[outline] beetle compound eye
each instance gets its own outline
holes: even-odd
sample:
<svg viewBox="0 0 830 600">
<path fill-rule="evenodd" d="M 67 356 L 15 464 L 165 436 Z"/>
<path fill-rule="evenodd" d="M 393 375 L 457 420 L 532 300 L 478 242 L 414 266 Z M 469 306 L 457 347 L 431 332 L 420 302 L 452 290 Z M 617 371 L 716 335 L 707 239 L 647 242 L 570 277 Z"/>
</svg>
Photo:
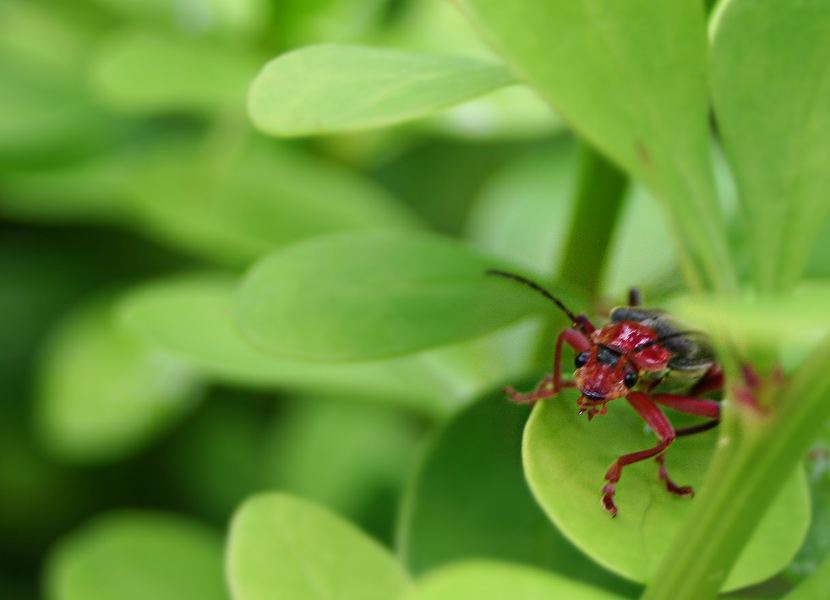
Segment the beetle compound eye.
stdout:
<svg viewBox="0 0 830 600">
<path fill-rule="evenodd" d="M 630 370 L 625 374 L 624 379 L 624 383 L 628 388 L 632 388 L 636 384 L 638 380 L 638 376 L 636 371 Z"/>
<path fill-rule="evenodd" d="M 589 356 L 589 351 L 585 351 L 580 353 L 575 356 L 574 362 L 576 367 L 579 368 L 583 366 L 587 363 Z"/>
</svg>

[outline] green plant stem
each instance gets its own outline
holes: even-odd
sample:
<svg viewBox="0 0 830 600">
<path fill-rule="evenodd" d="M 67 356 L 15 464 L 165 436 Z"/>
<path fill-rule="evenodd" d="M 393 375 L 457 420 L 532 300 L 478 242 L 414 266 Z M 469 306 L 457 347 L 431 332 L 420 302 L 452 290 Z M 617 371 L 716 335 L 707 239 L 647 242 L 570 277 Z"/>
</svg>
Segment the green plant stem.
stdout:
<svg viewBox="0 0 830 600">
<path fill-rule="evenodd" d="M 728 406 L 726 427 L 705 484 L 689 516 L 641 599 L 705 600 L 716 596 L 744 544 L 752 533 L 787 476 L 791 474 L 830 415 L 830 371 L 827 366 L 830 355 L 830 335 L 797 371 L 785 388 L 778 394 L 768 414 L 744 405 Z"/>
<path fill-rule="evenodd" d="M 583 144 L 580 149 L 574 207 L 569 234 L 563 253 L 558 279 L 582 289 L 594 305 L 600 290 L 600 283 L 611 239 L 616 227 L 623 203 L 628 182 L 627 176 L 620 170 L 587 144 Z M 554 338 L 560 328 L 557 323 L 550 321 L 543 332 L 537 352 L 538 363 L 550 361 L 550 340 Z"/>
</svg>

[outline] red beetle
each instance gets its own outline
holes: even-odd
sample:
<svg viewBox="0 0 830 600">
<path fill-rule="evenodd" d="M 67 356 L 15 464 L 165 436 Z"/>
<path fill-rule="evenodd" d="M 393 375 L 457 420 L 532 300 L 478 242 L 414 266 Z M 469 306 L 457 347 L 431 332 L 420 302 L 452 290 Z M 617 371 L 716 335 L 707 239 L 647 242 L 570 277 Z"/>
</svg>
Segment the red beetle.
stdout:
<svg viewBox="0 0 830 600">
<path fill-rule="evenodd" d="M 639 293 L 632 289 L 628 306 L 612 309 L 609 324 L 597 329 L 584 314 L 576 315 L 564 306 L 561 301 L 539 285 L 518 275 L 490 269 L 488 274 L 509 278 L 527 285 L 554 302 L 571 320 L 574 325 L 558 335 L 554 356 L 553 373 L 542 380 L 534 391 L 523 394 L 509 387 L 505 391 L 514 402 L 530 403 L 554 397 L 565 387 L 576 387 L 583 393 L 578 400 L 579 414 L 587 412 L 589 419 L 607 412 L 606 403 L 623 396 L 657 435 L 659 442 L 655 447 L 623 455 L 612 464 L 604 476 L 607 482 L 602 489 L 602 506 L 614 517 L 618 511 L 614 503 L 615 487 L 625 466 L 654 456 L 659 465 L 659 476 L 669 492 L 681 496 L 693 496 L 693 488 L 674 484 L 665 467 L 663 453 L 675 438 L 708 430 L 716 426 L 721 418 L 719 401 L 703 398 L 703 394 L 721 389 L 724 382 L 723 373 L 706 334 L 688 329 L 665 311 L 643 307 Z M 674 428 L 658 405 L 691 415 L 708 418 L 706 422 L 680 429 Z M 563 342 L 576 350 L 574 381 L 563 381 L 561 375 L 561 355 Z"/>
</svg>

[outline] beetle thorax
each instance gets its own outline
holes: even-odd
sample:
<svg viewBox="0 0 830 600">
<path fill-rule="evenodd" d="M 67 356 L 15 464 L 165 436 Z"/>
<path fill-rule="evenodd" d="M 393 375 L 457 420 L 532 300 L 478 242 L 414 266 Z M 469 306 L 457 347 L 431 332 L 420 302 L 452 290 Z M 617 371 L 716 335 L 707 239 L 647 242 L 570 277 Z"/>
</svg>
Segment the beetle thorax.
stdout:
<svg viewBox="0 0 830 600">
<path fill-rule="evenodd" d="M 658 338 L 657 333 L 651 328 L 635 321 L 622 321 L 609 324 L 593 333 L 590 338 L 592 346 L 585 354 L 583 365 L 578 367 L 575 373 L 575 382 L 587 402 L 602 403 L 625 396 L 640 377 L 640 373 L 650 373 L 663 371 L 673 355 L 659 344 L 647 345 Z"/>
</svg>

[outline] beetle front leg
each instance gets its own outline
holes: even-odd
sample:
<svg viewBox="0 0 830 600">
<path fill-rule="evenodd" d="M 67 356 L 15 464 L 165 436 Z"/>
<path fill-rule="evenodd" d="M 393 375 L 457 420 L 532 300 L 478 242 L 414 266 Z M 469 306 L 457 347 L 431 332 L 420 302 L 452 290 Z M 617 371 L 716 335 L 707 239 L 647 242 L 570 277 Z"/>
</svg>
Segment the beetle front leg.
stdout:
<svg viewBox="0 0 830 600">
<path fill-rule="evenodd" d="M 554 356 L 553 374 L 545 377 L 531 393 L 521 393 L 509 386 L 504 389 L 511 401 L 521 404 L 530 404 L 553 397 L 559 393 L 563 387 L 574 387 L 574 383 L 570 381 L 562 381 L 561 374 L 561 355 L 563 343 L 567 343 L 577 352 L 586 351 L 590 346 L 590 342 L 581 331 L 571 328 L 561 332 L 557 339 Z"/>
<path fill-rule="evenodd" d="M 661 454 L 675 439 L 675 433 L 671 424 L 656 404 L 646 395 L 640 392 L 631 392 L 625 398 L 657 435 L 659 442 L 655 447 L 624 455 L 617 459 L 606 472 L 605 478 L 608 482 L 602 489 L 602 505 L 614 518 L 618 511 L 613 500 L 616 484 L 621 477 L 622 469 L 626 466 Z M 671 482 L 676 489 L 685 491 L 682 495 L 688 495 L 692 492 L 691 488 L 682 488 Z M 661 464 L 661 474 L 665 473 L 664 480 L 671 481 L 665 471 L 665 466 Z"/>
</svg>

